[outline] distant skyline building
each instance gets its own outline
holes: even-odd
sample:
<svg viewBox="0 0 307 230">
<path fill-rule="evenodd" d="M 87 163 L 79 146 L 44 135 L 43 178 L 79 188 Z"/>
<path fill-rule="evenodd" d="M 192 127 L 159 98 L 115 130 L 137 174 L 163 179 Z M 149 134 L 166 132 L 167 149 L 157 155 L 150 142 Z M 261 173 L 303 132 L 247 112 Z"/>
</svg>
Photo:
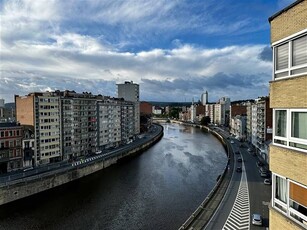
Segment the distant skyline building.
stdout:
<svg viewBox="0 0 307 230">
<path fill-rule="evenodd" d="M 201 101 L 202 105 L 204 105 L 208 104 L 208 92 L 207 91 L 201 95 Z"/>
</svg>

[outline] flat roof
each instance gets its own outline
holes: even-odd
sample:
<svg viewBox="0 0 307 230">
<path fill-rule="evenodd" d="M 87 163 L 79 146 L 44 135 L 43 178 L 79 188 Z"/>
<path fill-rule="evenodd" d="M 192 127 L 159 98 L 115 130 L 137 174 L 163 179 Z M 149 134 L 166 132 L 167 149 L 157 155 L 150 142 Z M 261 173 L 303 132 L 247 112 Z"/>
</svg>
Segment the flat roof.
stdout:
<svg viewBox="0 0 307 230">
<path fill-rule="evenodd" d="M 276 13 L 270 17 L 269 17 L 268 21 L 270 22 L 275 18 L 285 12 L 293 7 L 298 4 L 304 1 L 305 0 L 298 0 L 296 1 L 283 9 Z"/>
</svg>

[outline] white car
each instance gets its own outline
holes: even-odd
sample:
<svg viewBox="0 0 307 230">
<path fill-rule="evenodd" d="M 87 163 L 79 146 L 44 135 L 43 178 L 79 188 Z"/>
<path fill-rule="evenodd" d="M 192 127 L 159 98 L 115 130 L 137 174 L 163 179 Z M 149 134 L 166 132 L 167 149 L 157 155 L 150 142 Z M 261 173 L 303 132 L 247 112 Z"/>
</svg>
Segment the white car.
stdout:
<svg viewBox="0 0 307 230">
<path fill-rule="evenodd" d="M 259 214 L 253 214 L 252 217 L 252 224 L 255 225 L 262 226 L 262 216 Z"/>
<path fill-rule="evenodd" d="M 229 142 L 232 144 L 234 144 L 234 141 Z"/>
</svg>

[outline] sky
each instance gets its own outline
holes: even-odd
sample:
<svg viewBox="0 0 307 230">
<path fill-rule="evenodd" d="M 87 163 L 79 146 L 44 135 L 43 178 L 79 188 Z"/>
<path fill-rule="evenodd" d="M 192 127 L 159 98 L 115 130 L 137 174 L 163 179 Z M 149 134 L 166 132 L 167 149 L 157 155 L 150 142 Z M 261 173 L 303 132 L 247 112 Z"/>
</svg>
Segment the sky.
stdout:
<svg viewBox="0 0 307 230">
<path fill-rule="evenodd" d="M 253 99 L 269 95 L 269 82 L 272 78 L 272 56 L 270 44 L 270 25 L 267 18 L 295 1 L 293 0 L 127 0 L 4 0 L 0 0 L 0 97 L 7 102 L 14 102 L 14 94 L 23 95 L 33 92 L 60 90 L 72 90 L 117 97 L 117 84 L 132 81 L 140 85 L 140 101 L 186 102 L 199 100 L 203 92 L 208 91 L 209 101 L 214 102 L 225 96 L 233 100 Z"/>
</svg>

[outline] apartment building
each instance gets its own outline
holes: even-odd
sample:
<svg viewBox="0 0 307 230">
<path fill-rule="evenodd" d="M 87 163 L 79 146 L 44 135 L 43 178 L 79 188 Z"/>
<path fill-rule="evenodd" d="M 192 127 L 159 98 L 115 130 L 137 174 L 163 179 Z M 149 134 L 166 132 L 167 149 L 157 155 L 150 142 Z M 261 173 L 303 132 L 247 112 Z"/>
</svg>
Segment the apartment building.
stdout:
<svg viewBox="0 0 307 230">
<path fill-rule="evenodd" d="M 77 93 L 73 91 L 56 92 L 60 97 L 61 105 L 62 127 L 62 146 L 63 160 L 70 160 L 78 158 L 84 156 L 90 155 L 96 151 L 97 147 L 97 96 L 91 94 L 86 92 L 82 93 Z"/>
<path fill-rule="evenodd" d="M 0 173 L 5 173 L 17 170 L 22 168 L 23 166 L 22 143 L 22 128 L 19 124 L 13 123 L 0 123 Z"/>
<path fill-rule="evenodd" d="M 235 137 L 235 138 L 239 140 L 244 140 L 245 142 L 246 136 L 246 118 L 248 118 L 244 115 L 237 115 L 231 119 L 231 128 L 232 126 L 231 132 Z"/>
<path fill-rule="evenodd" d="M 272 139 L 272 109 L 270 108 L 269 101 L 269 97 L 260 97 L 255 100 L 255 103 L 257 107 L 257 121 L 256 132 L 257 132 L 256 136 L 257 140 L 255 147 L 257 151 L 257 153 L 263 158 L 266 162 L 268 158 L 267 145 Z"/>
<path fill-rule="evenodd" d="M 122 104 L 121 109 L 121 140 L 125 142 L 131 140 L 135 137 L 135 108 L 136 104 L 132 102 L 126 102 Z"/>
<path fill-rule="evenodd" d="M 135 123 L 134 121 L 135 127 L 135 132 L 134 134 L 136 135 L 140 133 L 140 111 L 139 92 L 139 85 L 134 83 L 132 82 L 134 81 L 127 81 L 123 84 L 117 84 L 118 94 L 118 98 L 122 98 L 126 101 L 130 101 L 134 103 L 135 104 L 134 109 L 134 113 Z"/>
<path fill-rule="evenodd" d="M 252 129 L 252 131 L 251 142 L 253 146 L 257 146 L 257 138 L 258 140 L 257 132 L 258 134 L 257 127 L 258 125 L 257 116 L 258 118 L 257 113 L 257 106 L 256 104 L 252 104 L 252 106 L 251 111 L 252 109 L 251 115 L 251 119 L 252 125 L 251 123 Z"/>
<path fill-rule="evenodd" d="M 213 123 L 214 121 L 215 110 L 214 109 L 214 104 L 206 104 L 205 107 L 205 116 L 211 117 L 210 118 L 210 122 Z"/>
<path fill-rule="evenodd" d="M 35 144 L 34 127 L 32 126 L 23 126 L 23 137 L 22 142 L 23 160 L 23 167 L 25 168 L 29 167 L 33 167 L 34 163 Z"/>
<path fill-rule="evenodd" d="M 246 140 L 247 142 L 252 143 L 252 104 L 250 101 L 248 104 L 247 102 L 246 113 Z"/>
<path fill-rule="evenodd" d="M 98 112 L 98 151 L 102 151 L 111 147 L 116 147 L 121 144 L 122 140 L 121 129 L 121 114 L 122 104 L 124 101 L 117 100 L 108 98 L 102 100 L 98 100 L 97 104 Z M 123 139 L 127 142 L 129 140 Z"/>
<path fill-rule="evenodd" d="M 272 203 L 270 209 L 270 229 L 307 229 L 307 178 L 306 174 L 307 170 L 307 28 L 307 0 L 297 0 L 292 4 L 269 18 L 271 29 L 271 41 L 274 55 L 273 62 L 273 78 L 270 84 L 270 105 L 273 110 L 273 142 L 270 147 L 270 169 L 272 172 Z"/>
<path fill-rule="evenodd" d="M 62 157 L 61 150 L 61 128 L 60 105 L 60 97 L 53 92 L 47 92 L 45 93 L 31 93 L 25 96 L 15 95 L 16 113 L 16 118 L 18 122 L 22 125 L 27 125 L 34 126 L 35 141 L 34 165 L 46 164 L 61 161 Z"/>
</svg>

